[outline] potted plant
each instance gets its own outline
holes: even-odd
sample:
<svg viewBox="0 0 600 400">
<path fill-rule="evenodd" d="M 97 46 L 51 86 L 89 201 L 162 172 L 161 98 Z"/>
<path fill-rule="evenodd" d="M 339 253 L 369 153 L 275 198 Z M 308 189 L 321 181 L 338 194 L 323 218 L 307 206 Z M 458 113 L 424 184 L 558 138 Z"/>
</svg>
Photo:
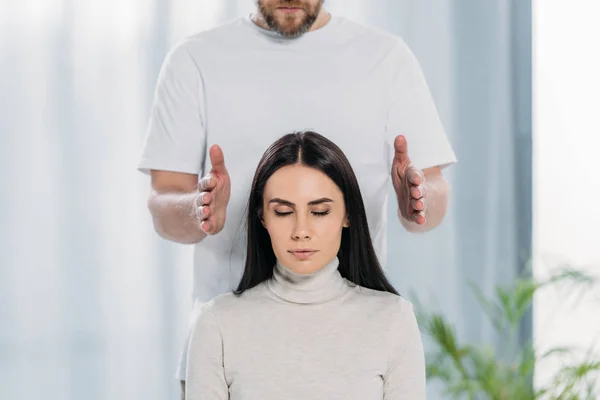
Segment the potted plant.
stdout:
<svg viewBox="0 0 600 400">
<path fill-rule="evenodd" d="M 477 400 L 481 399 L 498 400 L 600 400 L 600 386 L 595 379 L 600 369 L 600 357 L 589 352 L 582 356 L 576 348 L 555 348 L 542 352 L 531 343 L 518 344 L 519 326 L 525 314 L 531 307 L 535 294 L 552 286 L 560 286 L 578 294 L 595 286 L 596 279 L 587 273 L 567 267 L 556 268 L 548 279 L 538 280 L 528 277 L 520 277 L 509 287 L 496 287 L 494 295 L 486 298 L 476 286 L 471 286 L 482 308 L 498 333 L 514 355 L 499 357 L 491 346 L 476 344 L 461 344 L 452 325 L 439 313 L 424 311 L 417 299 L 415 303 L 420 326 L 425 336 L 433 342 L 434 351 L 427 356 L 427 380 L 442 382 L 445 398 Z M 549 382 L 541 387 L 533 388 L 532 379 L 535 366 L 551 357 L 562 357 L 562 365 Z"/>
</svg>

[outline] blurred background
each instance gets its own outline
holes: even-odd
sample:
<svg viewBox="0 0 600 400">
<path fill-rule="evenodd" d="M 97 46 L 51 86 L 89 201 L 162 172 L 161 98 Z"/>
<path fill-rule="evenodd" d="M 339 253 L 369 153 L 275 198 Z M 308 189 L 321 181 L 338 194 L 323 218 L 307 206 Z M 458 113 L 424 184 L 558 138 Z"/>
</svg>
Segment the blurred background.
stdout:
<svg viewBox="0 0 600 400">
<path fill-rule="evenodd" d="M 0 0 L 0 399 L 44 400 L 83 399 L 177 399 L 180 387 L 174 376 L 191 306 L 192 247 L 165 242 L 154 233 L 146 203 L 150 180 L 135 170 L 158 72 L 168 49 L 185 36 L 252 12 L 254 0 Z M 556 264 L 569 264 L 595 275 L 600 264 L 600 177 L 595 159 L 600 147 L 600 46 L 600 8 L 595 1 L 521 0 L 328 0 L 325 4 L 331 12 L 402 36 L 420 61 L 459 162 L 445 171 L 453 189 L 452 205 L 444 224 L 426 235 L 410 235 L 392 220 L 389 226 L 388 273 L 403 295 L 443 314 L 463 343 L 489 344 L 501 358 L 517 351 L 499 336 L 470 288 L 475 285 L 484 295 L 495 295 L 498 285 L 511 284 L 519 276 L 545 277 Z M 599 350 L 600 310 L 598 296 L 586 296 L 567 306 L 561 293 L 551 290 L 538 295 L 518 327 L 517 348 L 531 341 L 540 348 L 568 345 Z M 535 385 L 543 385 L 562 364 L 551 361 L 535 367 Z M 428 399 L 444 399 L 444 383 L 431 381 Z"/>
</svg>

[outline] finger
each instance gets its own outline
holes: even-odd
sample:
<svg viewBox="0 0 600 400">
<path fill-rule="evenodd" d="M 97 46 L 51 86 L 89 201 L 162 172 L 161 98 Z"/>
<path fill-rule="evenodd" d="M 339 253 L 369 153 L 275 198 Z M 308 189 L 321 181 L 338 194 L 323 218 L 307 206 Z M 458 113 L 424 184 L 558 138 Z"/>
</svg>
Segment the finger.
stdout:
<svg viewBox="0 0 600 400">
<path fill-rule="evenodd" d="M 408 146 L 406 138 L 402 135 L 397 135 L 394 141 L 394 146 L 396 153 L 404 154 L 408 154 Z"/>
<path fill-rule="evenodd" d="M 201 220 L 205 220 L 209 219 L 212 213 L 212 212 L 209 206 L 202 206 L 198 208 L 198 214 Z"/>
<path fill-rule="evenodd" d="M 219 174 L 227 174 L 227 170 L 225 166 L 224 155 L 222 150 L 219 145 L 214 145 L 209 149 L 209 154 L 212 167 L 212 171 L 213 171 Z"/>
<path fill-rule="evenodd" d="M 408 152 L 408 146 L 406 138 L 402 135 L 398 135 L 395 139 L 394 143 L 395 155 L 395 159 L 398 161 L 404 161 L 409 159 Z"/>
<path fill-rule="evenodd" d="M 210 204 L 212 200 L 212 196 L 210 192 L 201 192 L 199 196 L 198 202 L 199 206 L 203 206 L 210 205 Z"/>
<path fill-rule="evenodd" d="M 202 178 L 199 182 L 198 186 L 198 190 L 203 192 L 205 191 L 209 191 L 213 190 L 216 186 L 216 179 L 209 174 Z"/>
<path fill-rule="evenodd" d="M 411 191 L 411 196 L 415 199 L 420 199 L 426 196 L 426 190 L 424 185 L 419 185 L 417 186 L 411 186 L 410 193 Z"/>
<path fill-rule="evenodd" d="M 200 227 L 205 233 L 210 234 L 212 231 L 212 225 L 210 221 L 202 221 L 200 225 Z"/>
<path fill-rule="evenodd" d="M 421 185 L 423 181 L 424 177 L 423 172 L 420 170 L 411 166 L 408 170 L 407 175 L 409 182 L 413 184 L 414 185 Z"/>
<path fill-rule="evenodd" d="M 418 211 L 414 213 L 413 212 L 412 220 L 413 218 L 413 222 L 418 223 L 416 224 L 422 225 L 426 223 L 426 219 L 425 214 L 423 211 Z"/>
<path fill-rule="evenodd" d="M 411 207 L 416 211 L 424 211 L 425 209 L 425 200 L 423 199 L 411 199 Z"/>
</svg>

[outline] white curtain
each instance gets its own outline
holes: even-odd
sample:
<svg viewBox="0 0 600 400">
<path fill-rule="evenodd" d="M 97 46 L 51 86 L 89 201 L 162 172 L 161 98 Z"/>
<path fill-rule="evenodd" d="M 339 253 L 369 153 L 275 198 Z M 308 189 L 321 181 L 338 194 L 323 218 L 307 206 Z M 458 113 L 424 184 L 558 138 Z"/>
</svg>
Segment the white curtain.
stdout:
<svg viewBox="0 0 600 400">
<path fill-rule="evenodd" d="M 2 0 L 0 8 L 0 399 L 105 399 L 176 399 L 179 385 L 172 377 L 187 325 L 191 288 L 191 247 L 164 242 L 154 233 L 145 204 L 150 182 L 135 169 L 157 74 L 168 48 L 185 35 L 252 11 L 252 0 L 86 0 Z M 511 279 L 519 267 L 519 251 L 528 252 L 528 177 L 521 179 L 515 168 L 528 157 L 527 146 L 520 155 L 515 149 L 530 140 L 528 105 L 527 51 L 516 45 L 515 35 L 527 35 L 527 23 L 518 18 L 527 7 L 505 0 L 491 2 L 438 0 L 327 0 L 327 7 L 337 14 L 402 35 L 419 57 L 460 162 L 446 171 L 454 189 L 451 209 L 444 225 L 427 235 L 410 235 L 402 231 L 390 206 L 389 272 L 395 284 L 409 299 L 413 291 L 429 303 L 437 303 L 469 340 L 495 340 L 465 286 L 469 279 L 489 291 L 496 282 Z M 525 191 L 525 204 L 516 196 Z"/>
</svg>

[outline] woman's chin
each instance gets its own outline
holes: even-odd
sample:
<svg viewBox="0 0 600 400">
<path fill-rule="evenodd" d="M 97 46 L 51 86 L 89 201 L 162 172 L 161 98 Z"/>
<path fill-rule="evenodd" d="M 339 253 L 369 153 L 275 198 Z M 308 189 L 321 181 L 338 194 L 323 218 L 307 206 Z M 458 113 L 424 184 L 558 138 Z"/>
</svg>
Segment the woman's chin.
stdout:
<svg viewBox="0 0 600 400">
<path fill-rule="evenodd" d="M 298 260 L 295 258 L 293 256 L 289 263 L 289 269 L 298 274 L 311 274 L 316 272 L 323 268 L 326 264 L 318 260 L 314 259 L 302 260 Z"/>
</svg>

